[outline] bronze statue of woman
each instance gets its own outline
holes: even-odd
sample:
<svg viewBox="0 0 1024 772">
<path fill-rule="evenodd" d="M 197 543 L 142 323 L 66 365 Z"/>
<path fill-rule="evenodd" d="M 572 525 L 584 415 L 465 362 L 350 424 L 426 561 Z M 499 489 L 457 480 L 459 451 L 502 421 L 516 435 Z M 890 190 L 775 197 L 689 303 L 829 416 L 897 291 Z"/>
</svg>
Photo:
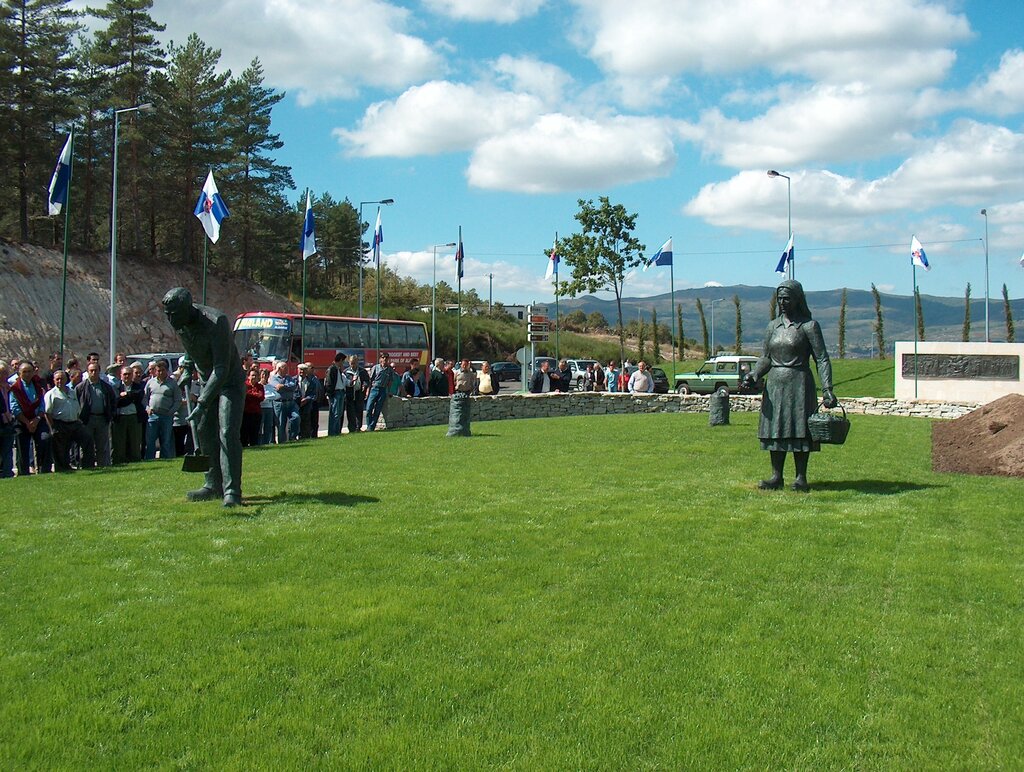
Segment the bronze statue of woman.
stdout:
<svg viewBox="0 0 1024 772">
<path fill-rule="evenodd" d="M 772 476 L 758 484 L 761 489 L 776 490 L 783 486 L 783 473 L 786 454 L 793 453 L 796 476 L 792 488 L 797 491 L 808 491 L 807 470 L 810 453 L 820 449 L 819 443 L 810 436 L 807 418 L 815 412 L 817 405 L 816 387 L 808 362 L 814 358 L 822 388 L 822 399 L 826 407 L 835 407 L 838 403 L 833 392 L 831 364 L 818 323 L 812 319 L 801 284 L 794 280 L 785 280 L 777 287 L 776 296 L 779 315 L 768 324 L 762 355 L 753 369 L 745 378 L 748 383 L 765 378 L 758 434 L 762 449 L 770 452 Z"/>
</svg>

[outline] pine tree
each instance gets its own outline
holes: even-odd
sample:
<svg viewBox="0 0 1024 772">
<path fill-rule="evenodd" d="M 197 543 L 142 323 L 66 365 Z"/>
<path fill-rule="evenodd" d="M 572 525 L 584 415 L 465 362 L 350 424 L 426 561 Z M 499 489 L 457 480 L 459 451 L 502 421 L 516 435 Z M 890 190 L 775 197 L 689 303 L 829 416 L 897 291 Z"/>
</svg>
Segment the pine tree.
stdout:
<svg viewBox="0 0 1024 772">
<path fill-rule="evenodd" d="M 695 301 L 702 333 L 704 357 L 706 359 L 710 358 L 711 354 L 709 344 L 709 338 L 708 329 L 702 303 L 699 298 Z"/>
<path fill-rule="evenodd" d="M 1006 325 L 1007 342 L 1011 343 L 1015 341 L 1015 332 L 1014 323 L 1007 285 L 1004 283 L 1002 286 L 1002 291 L 1004 306 L 1004 313 Z"/>
<path fill-rule="evenodd" d="M 65 128 L 76 115 L 72 74 L 74 66 L 72 39 L 79 27 L 74 20 L 78 14 L 70 7 L 70 0 L 7 0 L 2 22 L 4 29 L 2 41 L 8 48 L 3 58 L 10 68 L 0 84 L 4 88 L 2 116 L 6 130 L 3 144 L 10 148 L 3 156 L 4 166 L 0 171 L 6 186 L 14 182 L 17 196 L 17 232 L 22 241 L 30 240 L 31 220 L 46 215 L 44 195 L 54 163 L 66 137 Z"/>
<path fill-rule="evenodd" d="M 685 340 L 683 324 L 683 317 L 681 304 L 677 304 L 676 310 L 677 320 L 677 337 L 678 355 L 679 359 L 685 359 Z"/>
<path fill-rule="evenodd" d="M 659 333 L 656 308 L 652 310 L 652 363 L 657 364 L 661 361 L 660 352 Z"/>
<path fill-rule="evenodd" d="M 965 295 L 965 312 L 962 330 L 962 342 L 969 342 L 971 330 L 971 286 L 969 282 L 966 284 Z"/>
<path fill-rule="evenodd" d="M 876 318 L 875 327 L 875 331 L 879 355 L 879 359 L 883 360 L 886 358 L 884 332 L 882 308 L 880 294 L 874 283 L 871 283 L 871 291 L 874 299 Z"/>
<path fill-rule="evenodd" d="M 638 361 L 645 359 L 646 332 L 646 323 L 642 320 L 640 320 L 637 327 Z"/>
<path fill-rule="evenodd" d="M 88 12 L 108 25 L 96 32 L 96 63 L 107 71 L 112 79 L 110 109 L 115 110 L 128 108 L 152 101 L 152 76 L 166 66 L 165 55 L 155 36 L 166 27 L 155 22 L 149 13 L 154 0 L 109 0 L 103 8 L 90 8 Z M 138 111 L 111 118 L 119 123 L 119 141 L 125 145 L 126 153 L 119 152 L 118 186 L 128 189 L 123 199 L 125 206 L 119 206 L 119 232 L 124 234 L 119 243 L 136 254 L 141 251 L 143 226 L 148 226 L 151 253 L 156 251 L 155 238 L 157 210 L 162 211 L 168 202 L 159 200 L 160 190 L 148 181 L 162 169 L 163 154 L 157 155 L 156 146 L 165 136 L 160 134 L 157 122 L 140 117 Z M 145 198 L 140 194 L 141 179 L 147 179 Z"/>
<path fill-rule="evenodd" d="M 76 91 L 80 94 L 82 123 L 75 140 L 76 160 L 74 175 L 76 194 L 80 196 L 71 210 L 74 219 L 73 232 L 79 234 L 74 240 L 86 250 L 93 250 L 96 243 L 105 243 L 109 233 L 107 215 L 110 191 L 110 175 L 109 152 L 112 130 L 109 111 L 111 80 L 98 61 L 98 46 L 93 38 L 82 39 L 76 54 L 78 63 Z"/>
<path fill-rule="evenodd" d="M 735 348 L 735 353 L 738 355 L 742 354 L 742 337 L 743 333 L 742 326 L 742 321 L 741 302 L 738 294 L 734 294 L 733 301 L 735 308 L 736 321 L 735 334 L 736 343 Z"/>
<path fill-rule="evenodd" d="M 271 258 L 262 247 L 261 235 L 268 225 L 263 214 L 269 202 L 282 199 L 286 190 L 295 187 L 290 168 L 276 163 L 271 155 L 284 146 L 278 134 L 271 133 L 271 112 L 285 95 L 263 86 L 264 73 L 259 59 L 255 58 L 241 75 L 229 83 L 225 108 L 225 122 L 230 127 L 228 136 L 231 152 L 227 178 L 231 184 L 232 196 L 231 217 L 237 269 L 240 274 L 248 278 L 253 278 L 256 260 Z M 343 265 L 345 255 L 351 263 L 355 258 L 349 243 L 328 238 L 323 245 L 318 237 L 321 260 L 325 266 L 325 281 L 328 287 L 337 282 L 337 272 Z M 336 204 L 325 192 L 321 196 L 320 209 L 328 210 Z M 354 230 L 356 216 L 351 224 Z"/>
<path fill-rule="evenodd" d="M 841 298 L 838 325 L 838 354 L 840 359 L 845 359 L 846 347 L 845 343 L 846 337 L 846 322 L 847 300 L 847 289 L 843 287 Z"/>
<path fill-rule="evenodd" d="M 916 330 L 919 341 L 925 341 L 925 327 L 920 293 L 919 288 L 915 286 L 914 290 L 915 302 L 915 308 L 917 320 L 917 330 Z"/>
<path fill-rule="evenodd" d="M 168 69 L 153 76 L 153 85 L 158 110 L 154 118 L 164 136 L 158 182 L 147 187 L 159 190 L 160 210 L 155 226 L 156 242 L 172 255 L 193 265 L 200 266 L 205 232 L 191 213 L 209 169 L 220 170 L 230 159 L 226 131 L 222 116 L 227 95 L 226 84 L 231 73 L 217 73 L 220 51 L 210 48 L 193 33 L 183 45 L 170 47 Z M 230 219 L 223 227 L 221 239 L 210 253 L 216 255 L 234 242 L 237 236 Z M 233 204 L 233 188 L 223 176 L 217 184 L 230 212 Z"/>
</svg>

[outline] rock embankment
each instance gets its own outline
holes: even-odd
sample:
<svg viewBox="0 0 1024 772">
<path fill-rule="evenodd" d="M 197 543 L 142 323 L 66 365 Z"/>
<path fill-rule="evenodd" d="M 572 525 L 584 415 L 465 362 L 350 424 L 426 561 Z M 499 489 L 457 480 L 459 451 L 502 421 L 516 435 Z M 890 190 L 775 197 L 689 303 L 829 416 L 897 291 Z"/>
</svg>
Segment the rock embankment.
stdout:
<svg viewBox="0 0 1024 772">
<path fill-rule="evenodd" d="M 6 243 L 0 245 L 0 359 L 13 356 L 42 360 L 59 347 L 61 313 L 62 253 L 30 245 Z M 170 287 L 186 286 L 198 301 L 201 296 L 201 276 L 189 265 L 144 263 L 122 255 L 118 261 L 117 292 L 117 348 L 127 353 L 180 350 L 180 344 L 163 315 L 159 301 Z M 110 256 L 75 253 L 69 256 L 65 324 L 65 359 L 95 350 L 107 359 L 109 343 L 110 292 Z M 239 312 L 253 310 L 295 310 L 295 305 L 255 283 L 232 277 L 228 278 L 209 275 L 207 289 L 208 304 L 224 311 L 232 320 Z"/>
</svg>

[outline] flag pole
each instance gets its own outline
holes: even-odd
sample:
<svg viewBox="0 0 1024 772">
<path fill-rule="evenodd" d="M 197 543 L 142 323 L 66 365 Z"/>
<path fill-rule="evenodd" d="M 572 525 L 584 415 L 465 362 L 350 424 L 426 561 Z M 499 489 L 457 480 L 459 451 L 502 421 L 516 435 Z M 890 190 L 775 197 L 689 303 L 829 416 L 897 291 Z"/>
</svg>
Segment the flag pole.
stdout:
<svg viewBox="0 0 1024 772">
<path fill-rule="evenodd" d="M 59 350 L 63 361 L 64 350 L 66 306 L 67 273 L 69 250 L 70 213 L 71 188 L 73 173 L 74 139 L 74 126 L 72 125 L 70 134 L 69 171 L 66 200 L 64 205 L 65 209 L 65 216 L 63 240 L 63 259 L 62 282 L 61 314 Z"/>
<path fill-rule="evenodd" d="M 204 243 L 203 267 L 202 288 L 202 304 L 207 305 L 207 282 L 208 260 L 208 247 L 209 239 L 204 237 L 203 241 Z"/>
<path fill-rule="evenodd" d="M 914 343 L 914 395 L 915 401 L 918 397 L 918 353 L 917 349 L 919 325 L 917 295 L 918 291 L 916 281 L 916 263 L 912 260 L 912 281 L 913 285 L 914 323 L 913 337 Z M 897 363 L 898 367 L 902 368 L 901 364 Z"/>
<path fill-rule="evenodd" d="M 670 266 L 670 277 L 671 310 L 673 337 L 674 341 L 677 339 L 677 330 L 674 294 L 674 253 Z M 675 342 L 671 347 L 672 352 L 673 380 L 676 372 L 676 349 Z M 737 354 L 741 353 L 737 350 Z"/>
<path fill-rule="evenodd" d="M 555 359 L 560 361 L 559 340 L 559 329 L 560 325 L 559 318 L 559 275 L 558 270 L 560 261 L 556 261 L 555 264 Z M 557 254 L 557 230 L 555 233 L 555 249 Z"/>
<path fill-rule="evenodd" d="M 305 361 L 304 353 L 305 339 L 306 304 L 307 282 L 307 259 L 304 253 L 301 255 L 302 265 L 302 292 L 300 354 L 301 361 Z M 305 234 L 305 212 L 303 215 L 303 234 Z M 306 189 L 308 204 L 309 198 L 309 188 Z M 205 296 L 205 275 L 204 277 L 204 298 Z"/>
<path fill-rule="evenodd" d="M 464 256 L 462 242 L 461 226 L 460 224 L 457 252 L 457 285 L 458 289 L 457 332 L 457 355 L 456 359 L 461 362 L 461 318 L 462 314 L 461 297 L 461 288 Z"/>
<path fill-rule="evenodd" d="M 375 248 L 376 274 L 376 306 L 375 347 L 377 352 L 378 362 L 380 357 L 380 313 L 381 291 L 380 244 L 377 237 L 376 227 L 374 237 Z M 377 215 L 377 221 L 380 222 L 380 205 L 378 205 Z"/>
</svg>

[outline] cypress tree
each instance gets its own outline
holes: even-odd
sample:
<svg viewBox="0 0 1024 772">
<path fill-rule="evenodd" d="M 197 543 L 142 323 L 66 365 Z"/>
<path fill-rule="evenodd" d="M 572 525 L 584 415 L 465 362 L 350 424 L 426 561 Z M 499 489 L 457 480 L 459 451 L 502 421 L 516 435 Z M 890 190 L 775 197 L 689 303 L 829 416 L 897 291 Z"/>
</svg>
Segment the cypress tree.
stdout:
<svg viewBox="0 0 1024 772">
<path fill-rule="evenodd" d="M 965 312 L 962 330 L 962 342 L 967 342 L 970 340 L 971 324 L 971 286 L 969 282 L 966 284 L 965 295 Z"/>
<path fill-rule="evenodd" d="M 1014 322 L 1012 314 L 1012 310 L 1009 298 L 1007 285 L 1004 283 L 1002 286 L 1002 292 L 1004 304 L 1004 313 L 1006 325 L 1007 342 L 1015 342 L 1015 333 Z"/>
<path fill-rule="evenodd" d="M 871 290 L 874 300 L 876 317 L 875 330 L 879 354 L 879 359 L 883 360 L 886 358 L 883 319 L 881 300 L 880 294 L 874 283 L 871 283 Z"/>
<path fill-rule="evenodd" d="M 659 331 L 658 329 L 656 308 L 652 308 L 652 363 L 657 365 L 660 361 Z"/>
<path fill-rule="evenodd" d="M 681 303 L 676 306 L 677 324 L 677 335 L 678 355 L 679 359 L 685 359 L 685 339 L 683 325 L 683 319 Z"/>
<path fill-rule="evenodd" d="M 706 359 L 710 358 L 711 354 L 709 347 L 709 338 L 707 325 L 703 307 L 701 300 L 699 298 L 695 301 L 702 333 L 704 357 Z"/>
<path fill-rule="evenodd" d="M 915 308 L 917 320 L 917 328 L 916 332 L 918 337 L 918 341 L 925 341 L 925 329 L 921 299 L 919 288 L 915 286 L 914 292 L 915 298 Z"/>
<path fill-rule="evenodd" d="M 847 289 L 844 287 L 842 291 L 838 324 L 838 351 L 840 359 L 844 359 L 846 352 L 846 322 L 847 300 Z"/>
<path fill-rule="evenodd" d="M 738 355 L 742 354 L 742 337 L 743 333 L 742 328 L 742 323 L 741 302 L 738 294 L 734 294 L 733 301 L 735 308 L 736 321 L 735 332 L 735 337 L 736 341 L 735 348 L 735 353 Z"/>
</svg>

